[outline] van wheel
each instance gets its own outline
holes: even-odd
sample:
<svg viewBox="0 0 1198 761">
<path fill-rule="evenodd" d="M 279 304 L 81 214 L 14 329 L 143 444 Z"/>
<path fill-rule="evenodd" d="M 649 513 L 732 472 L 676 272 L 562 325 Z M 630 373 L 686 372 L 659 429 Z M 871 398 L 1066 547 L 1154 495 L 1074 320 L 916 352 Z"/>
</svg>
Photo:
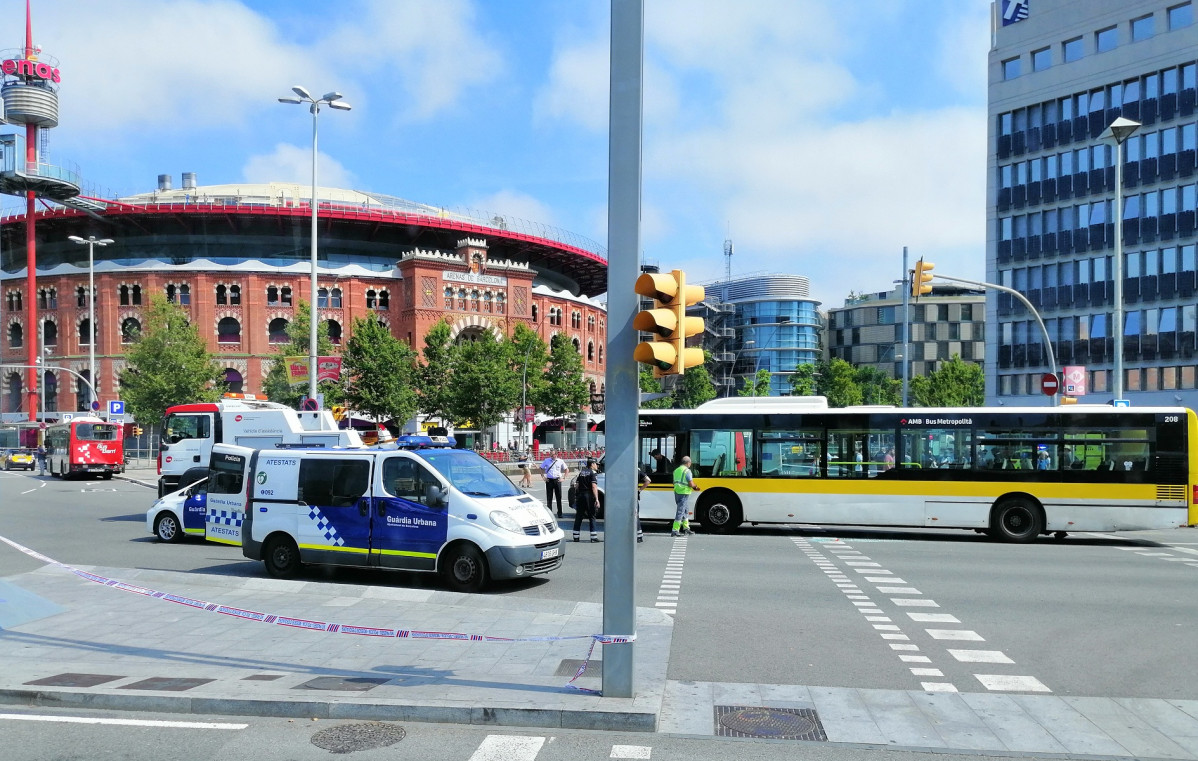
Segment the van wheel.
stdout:
<svg viewBox="0 0 1198 761">
<path fill-rule="evenodd" d="M 998 540 L 1013 543 L 1024 543 L 1031 542 L 1041 533 L 1043 522 L 1039 508 L 1028 498 L 1014 497 L 1002 501 L 992 510 L 990 536 Z"/>
<path fill-rule="evenodd" d="M 470 544 L 461 544 L 449 551 L 446 558 L 443 573 L 448 584 L 454 591 L 468 593 L 479 592 L 486 584 L 488 573 L 485 559 L 477 548 Z"/>
<path fill-rule="evenodd" d="M 156 518 L 154 526 L 156 536 L 160 541 L 168 543 L 178 542 L 182 537 L 182 532 L 177 520 L 173 514 L 168 512 L 163 512 Z"/>
<path fill-rule="evenodd" d="M 292 578 L 299 570 L 301 566 L 299 551 L 294 541 L 289 537 L 280 537 L 270 538 L 264 549 L 263 558 L 264 564 L 269 575 L 275 578 L 282 579 Z"/>
<path fill-rule="evenodd" d="M 739 501 L 731 492 L 721 491 L 710 494 L 702 494 L 699 499 L 699 504 L 696 510 L 696 519 L 704 528 L 707 532 L 721 534 L 731 533 L 737 529 L 743 520 Z"/>
</svg>

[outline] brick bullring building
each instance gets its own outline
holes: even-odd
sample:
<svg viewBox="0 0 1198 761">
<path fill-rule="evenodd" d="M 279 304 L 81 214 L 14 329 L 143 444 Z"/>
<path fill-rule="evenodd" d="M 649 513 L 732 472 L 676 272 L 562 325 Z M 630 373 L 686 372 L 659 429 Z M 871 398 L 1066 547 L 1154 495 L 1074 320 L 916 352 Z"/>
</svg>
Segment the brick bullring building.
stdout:
<svg viewBox="0 0 1198 761">
<path fill-rule="evenodd" d="M 111 238 L 115 243 L 94 249 L 97 389 L 101 402 L 118 398 L 124 351 L 144 322 L 150 293 L 160 293 L 187 311 L 222 368 L 229 390 L 257 392 L 300 301 L 310 300 L 310 189 L 286 184 L 195 186 L 194 175 L 184 175 L 183 187 L 174 191 L 164 175 L 155 192 L 115 200 L 86 199 L 96 207 L 88 211 L 56 206 L 36 213 L 36 291 L 27 293 L 24 214 L 0 218 L 0 307 L 3 410 L 7 419 L 29 419 L 30 393 L 23 369 L 31 341 L 38 341 L 46 358 L 45 407 L 49 412 L 84 410 L 91 401 L 86 387 L 60 367 L 88 376 L 88 247 L 75 245 L 67 236 Z M 485 330 L 504 338 L 522 321 L 547 341 L 557 333 L 567 334 L 579 352 L 593 391 L 602 391 L 605 364 L 606 312 L 596 296 L 606 290 L 606 254 L 597 243 L 559 230 L 499 216 L 467 216 L 378 194 L 323 188 L 319 190 L 318 310 L 335 345 L 345 342 L 355 318 L 372 315 L 419 352 L 426 330 L 444 317 L 460 339 Z M 36 304 L 37 323 L 27 324 L 30 299 Z"/>
</svg>

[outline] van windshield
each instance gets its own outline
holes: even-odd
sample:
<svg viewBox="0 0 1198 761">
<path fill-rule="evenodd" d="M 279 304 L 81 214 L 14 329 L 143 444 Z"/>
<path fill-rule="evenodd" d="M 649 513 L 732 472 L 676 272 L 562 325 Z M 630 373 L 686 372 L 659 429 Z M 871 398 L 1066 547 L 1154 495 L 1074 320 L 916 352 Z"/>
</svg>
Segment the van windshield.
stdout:
<svg viewBox="0 0 1198 761">
<path fill-rule="evenodd" d="M 414 451 L 450 482 L 456 489 L 469 496 L 492 498 L 518 496 L 522 493 L 497 467 L 472 451 L 457 449 L 424 449 Z"/>
</svg>

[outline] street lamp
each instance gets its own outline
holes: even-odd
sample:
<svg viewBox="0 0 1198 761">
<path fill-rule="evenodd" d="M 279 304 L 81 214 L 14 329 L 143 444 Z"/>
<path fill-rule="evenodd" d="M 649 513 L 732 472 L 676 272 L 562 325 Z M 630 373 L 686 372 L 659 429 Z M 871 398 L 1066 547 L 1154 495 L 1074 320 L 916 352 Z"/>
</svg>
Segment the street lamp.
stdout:
<svg viewBox="0 0 1198 761">
<path fill-rule="evenodd" d="M 1122 194 L 1123 174 L 1122 145 L 1142 124 L 1120 116 L 1114 120 L 1099 137 L 1099 140 L 1113 140 L 1115 144 L 1115 181 L 1114 228 L 1115 246 L 1113 274 L 1114 286 L 1113 300 L 1114 304 L 1114 398 L 1118 400 L 1123 398 L 1123 332 L 1123 237 L 1122 223 L 1123 211 Z"/>
<path fill-rule="evenodd" d="M 89 380 L 93 388 L 96 388 L 95 342 L 97 333 L 95 323 L 95 305 L 96 293 L 94 283 L 94 245 L 105 246 L 114 243 L 113 239 L 98 239 L 94 236 L 90 236 L 86 239 L 72 235 L 68 239 L 78 244 L 87 244 L 89 253 L 89 292 L 88 296 L 89 312 Z M 89 401 L 98 401 L 97 398 Z"/>
<path fill-rule="evenodd" d="M 298 104 L 309 103 L 312 116 L 312 185 L 311 208 L 312 213 L 311 226 L 311 308 L 309 362 L 309 398 L 313 400 L 317 399 L 317 327 L 318 323 L 317 246 L 317 140 L 318 136 L 317 123 L 320 104 L 327 104 L 331 109 L 347 111 L 351 110 L 351 105 L 341 102 L 342 94 L 330 91 L 317 100 L 303 87 L 298 85 L 291 87 L 298 97 L 288 97 L 278 98 L 279 103 Z"/>
<path fill-rule="evenodd" d="M 522 376 L 522 403 L 520 412 L 521 428 L 521 442 L 523 451 L 527 451 L 527 434 L 528 422 L 526 418 L 527 402 L 527 370 L 529 358 L 532 350 L 535 346 L 535 343 L 530 343 L 525 355 Z"/>
</svg>

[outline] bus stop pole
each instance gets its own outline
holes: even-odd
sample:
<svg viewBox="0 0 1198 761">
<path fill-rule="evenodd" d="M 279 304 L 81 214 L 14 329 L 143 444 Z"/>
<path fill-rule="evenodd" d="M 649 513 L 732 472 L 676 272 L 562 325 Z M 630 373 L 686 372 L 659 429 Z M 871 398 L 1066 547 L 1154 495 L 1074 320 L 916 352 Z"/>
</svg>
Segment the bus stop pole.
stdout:
<svg viewBox="0 0 1198 761">
<path fill-rule="evenodd" d="M 608 315 L 606 383 L 606 425 L 603 620 L 603 635 L 635 635 L 636 625 L 634 590 L 635 568 L 635 525 L 639 390 L 639 371 L 633 356 L 637 340 L 632 324 L 639 302 L 634 290 L 638 271 L 640 246 L 643 30 L 643 0 L 611 0 L 608 235 Z M 634 697 L 633 663 L 635 642 L 604 645 L 602 660 L 602 695 L 610 697 Z"/>
</svg>

